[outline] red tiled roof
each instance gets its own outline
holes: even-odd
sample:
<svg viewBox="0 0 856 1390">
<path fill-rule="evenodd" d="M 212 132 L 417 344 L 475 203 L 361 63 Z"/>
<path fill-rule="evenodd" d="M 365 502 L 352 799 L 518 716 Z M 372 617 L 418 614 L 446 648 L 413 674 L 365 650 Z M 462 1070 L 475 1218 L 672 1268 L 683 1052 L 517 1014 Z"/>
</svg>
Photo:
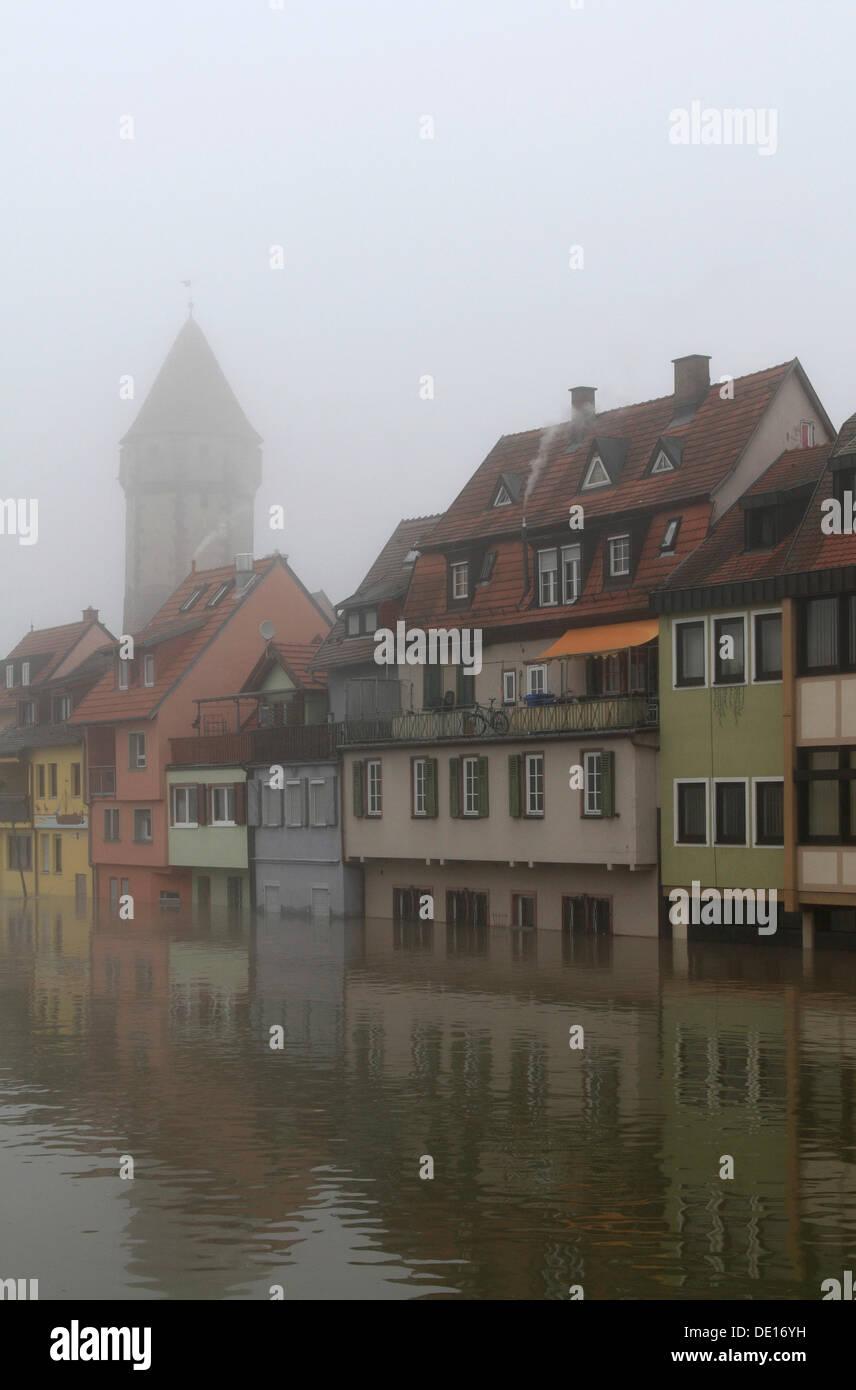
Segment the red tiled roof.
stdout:
<svg viewBox="0 0 856 1390">
<path fill-rule="evenodd" d="M 250 592 L 254 592 L 255 584 L 237 597 L 232 589 L 213 610 L 205 607 L 219 584 L 235 578 L 234 565 L 191 572 L 139 634 L 135 635 L 135 651 L 139 657 L 148 642 L 175 631 L 176 650 L 170 657 L 159 653 L 155 663 L 156 682 L 151 688 L 135 683 L 121 694 L 117 692 L 115 669 L 111 668 L 73 712 L 70 722 L 83 724 L 152 717 L 165 696 Z M 268 556 L 254 561 L 253 569 L 257 575 L 267 576 L 278 563 L 288 567 L 281 556 Z M 196 605 L 186 615 L 180 613 L 181 606 L 194 590 L 203 585 L 209 586 Z M 323 629 L 326 620 L 319 610 L 319 628 Z"/>
<path fill-rule="evenodd" d="M 73 623 L 45 629 L 31 630 L 7 655 L 6 662 L 48 656 L 49 660 L 44 663 L 38 671 L 33 672 L 28 686 L 3 687 L 0 691 L 0 711 L 14 706 L 25 691 L 37 690 L 49 682 L 53 673 L 65 660 L 83 636 L 94 626 L 104 628 L 97 616 Z M 104 629 L 106 637 L 112 635 Z"/>
<path fill-rule="evenodd" d="M 771 578 L 781 573 L 796 533 L 795 527 L 773 549 L 745 552 L 744 509 L 738 499 L 716 524 L 707 538 L 663 583 L 662 588 L 677 590 Z M 815 485 L 833 445 L 827 443 L 804 449 L 786 451 L 753 483 L 743 496 L 763 496 Z"/>
<path fill-rule="evenodd" d="M 320 671 L 316 674 L 312 674 L 310 664 L 321 644 L 282 644 L 271 642 L 270 646 L 277 656 L 297 687 L 306 691 L 318 691 L 325 690 L 327 686 L 327 671 Z"/>
<path fill-rule="evenodd" d="M 827 535 L 820 528 L 825 515 L 821 510 L 824 500 L 834 497 L 833 470 L 827 467 L 821 475 L 806 512 L 783 566 L 784 572 L 795 573 L 856 566 L 856 535 Z"/>
<path fill-rule="evenodd" d="M 523 625 L 554 623 L 573 626 L 620 618 L 631 612 L 647 613 L 649 591 L 660 584 L 706 536 L 711 508 L 707 501 L 686 506 L 669 507 L 655 514 L 648 526 L 632 582 L 623 588 L 605 587 L 603 572 L 603 547 L 607 538 L 599 538 L 592 556 L 581 597 L 574 604 L 545 607 L 534 606 L 536 577 L 531 549 L 529 563 L 529 582 L 524 593 L 524 568 L 521 540 L 500 540 L 493 546 L 497 553 L 490 582 L 477 587 L 471 606 L 447 612 L 446 559 L 441 553 L 426 554 L 418 563 L 405 605 L 405 618 L 416 626 L 439 625 L 447 627 L 478 627 L 494 630 Z M 660 549 L 667 521 L 676 516 L 682 517 L 673 554 L 662 554 Z"/>
<path fill-rule="evenodd" d="M 356 602 L 364 595 L 366 604 L 383 602 L 383 596 L 402 597 L 411 581 L 412 567 L 403 565 L 405 558 L 411 549 L 420 549 L 438 521 L 438 515 L 402 520 L 380 552 L 352 597 Z M 315 669 L 373 661 L 376 646 L 373 636 L 346 638 L 344 621 L 339 619 L 325 638 L 312 663 Z"/>
<path fill-rule="evenodd" d="M 530 530 L 554 522 L 573 503 L 583 503 L 587 517 L 607 516 L 644 507 L 676 504 L 680 500 L 708 496 L 736 466 L 761 417 L 787 376 L 795 370 L 805 377 L 797 359 L 733 380 L 734 399 L 720 399 L 720 386 L 713 383 L 691 419 L 671 425 L 676 413 L 674 396 L 595 414 L 582 438 L 572 443 L 569 424 L 502 437 L 446 512 L 425 543 L 430 548 L 448 547 L 474 539 L 518 533 L 524 514 Z M 627 451 L 620 477 L 615 484 L 594 490 L 580 491 L 596 438 L 616 438 L 627 442 Z M 670 472 L 649 476 L 648 471 L 657 443 L 664 435 L 684 441 L 680 466 Z M 498 478 L 506 472 L 521 473 L 529 479 L 518 503 L 498 509 L 489 507 Z"/>
</svg>

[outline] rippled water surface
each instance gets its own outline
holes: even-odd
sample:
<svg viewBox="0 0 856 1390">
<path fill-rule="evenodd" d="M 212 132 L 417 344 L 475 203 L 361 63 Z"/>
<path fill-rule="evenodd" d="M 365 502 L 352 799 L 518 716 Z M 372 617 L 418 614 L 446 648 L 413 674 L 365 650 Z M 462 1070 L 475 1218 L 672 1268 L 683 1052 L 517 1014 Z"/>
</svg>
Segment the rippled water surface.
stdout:
<svg viewBox="0 0 856 1390">
<path fill-rule="evenodd" d="M 856 953 L 783 947 L 562 939 L 561 933 L 459 932 L 437 925 L 189 922 L 175 918 L 95 925 L 68 904 L 48 907 L 0 900 L 0 1184 L 3 1232 L 1 1277 L 38 1277 L 40 1298 L 267 1298 L 278 1284 L 287 1299 L 568 1298 L 570 1285 L 581 1284 L 587 1298 L 820 1298 L 820 1282 L 854 1266 L 856 1234 Z M 734 1157 L 734 1180 L 719 1178 L 723 1155 Z M 570 1028 L 583 1027 L 584 1048 L 569 1047 Z"/>
</svg>

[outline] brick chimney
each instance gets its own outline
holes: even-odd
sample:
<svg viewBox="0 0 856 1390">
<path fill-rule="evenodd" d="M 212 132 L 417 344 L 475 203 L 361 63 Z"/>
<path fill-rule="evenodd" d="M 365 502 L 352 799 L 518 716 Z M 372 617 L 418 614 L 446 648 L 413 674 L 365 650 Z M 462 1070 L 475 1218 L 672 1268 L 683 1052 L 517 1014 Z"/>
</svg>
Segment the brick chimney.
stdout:
<svg viewBox="0 0 856 1390">
<path fill-rule="evenodd" d="M 674 373 L 674 399 L 676 412 L 681 409 L 698 405 L 706 394 L 710 385 L 709 364 L 710 356 L 698 354 L 692 354 L 673 359 Z"/>
<path fill-rule="evenodd" d="M 591 426 L 595 415 L 595 402 L 596 388 L 581 386 L 570 388 L 571 402 L 571 434 L 573 439 L 579 439 L 583 437 Z"/>
<path fill-rule="evenodd" d="M 92 607 L 88 607 L 82 611 L 82 620 L 85 622 L 98 621 L 99 617 L 99 610 Z"/>
</svg>

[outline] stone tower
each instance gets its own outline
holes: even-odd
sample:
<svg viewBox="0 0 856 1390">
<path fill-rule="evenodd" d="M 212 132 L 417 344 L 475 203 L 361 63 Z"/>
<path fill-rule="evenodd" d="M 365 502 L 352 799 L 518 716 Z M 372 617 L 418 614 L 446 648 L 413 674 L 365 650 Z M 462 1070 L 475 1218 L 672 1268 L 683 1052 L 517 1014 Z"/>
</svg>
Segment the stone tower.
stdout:
<svg viewBox="0 0 856 1390">
<path fill-rule="evenodd" d="M 189 572 L 194 559 L 199 569 L 231 564 L 238 553 L 253 553 L 253 502 L 261 480 L 261 438 L 249 423 L 197 322 L 190 316 L 181 329 L 130 429 L 121 440 L 119 480 L 126 496 L 126 566 L 123 632 L 138 633 Z"/>
</svg>

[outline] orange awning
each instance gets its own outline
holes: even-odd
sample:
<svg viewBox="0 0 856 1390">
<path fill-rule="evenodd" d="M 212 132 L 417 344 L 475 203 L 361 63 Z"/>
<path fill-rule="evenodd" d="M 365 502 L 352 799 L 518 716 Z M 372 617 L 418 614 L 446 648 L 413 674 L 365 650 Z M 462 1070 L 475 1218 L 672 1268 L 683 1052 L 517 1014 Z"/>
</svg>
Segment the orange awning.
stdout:
<svg viewBox="0 0 856 1390">
<path fill-rule="evenodd" d="M 596 654 L 607 655 L 631 647 L 640 646 L 658 636 L 658 618 L 650 618 L 625 623 L 567 630 L 562 636 L 540 655 L 539 660 L 563 656 Z"/>
</svg>

